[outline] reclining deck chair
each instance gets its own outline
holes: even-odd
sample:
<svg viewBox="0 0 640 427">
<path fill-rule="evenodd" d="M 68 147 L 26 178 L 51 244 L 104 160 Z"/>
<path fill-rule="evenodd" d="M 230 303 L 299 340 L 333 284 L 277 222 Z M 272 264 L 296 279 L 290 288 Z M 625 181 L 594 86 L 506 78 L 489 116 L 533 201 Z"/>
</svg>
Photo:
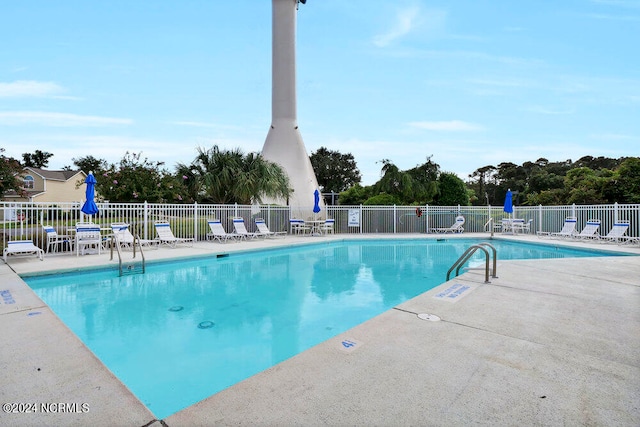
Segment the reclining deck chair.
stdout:
<svg viewBox="0 0 640 427">
<path fill-rule="evenodd" d="M 586 224 L 582 231 L 578 234 L 573 237 L 583 239 L 595 239 L 599 238 L 598 230 L 600 226 L 601 221 L 598 219 L 589 219 Z"/>
<path fill-rule="evenodd" d="M 259 233 L 252 233 L 247 231 L 244 221 L 243 217 L 235 217 L 233 219 L 234 235 L 241 239 L 253 239 L 262 235 Z M 266 236 L 261 236 L 264 237 Z"/>
<path fill-rule="evenodd" d="M 568 237 L 573 237 L 576 233 L 576 229 L 577 219 L 574 217 L 567 217 L 564 222 L 563 228 L 558 232 L 546 232 L 538 231 L 537 234 L 540 237 L 544 236 L 555 237 L 561 237 L 559 238 Z"/>
<path fill-rule="evenodd" d="M 229 240 L 236 240 L 236 236 L 233 234 L 227 233 L 219 219 L 208 219 L 207 222 L 211 231 L 207 235 L 207 240 L 216 240 L 221 243 L 225 242 Z"/>
<path fill-rule="evenodd" d="M 630 237 L 625 235 L 629 227 L 630 223 L 628 220 L 619 220 L 614 224 L 609 232 L 605 236 L 601 236 L 600 240 L 607 242 L 615 242 L 613 243 L 628 242 Z"/>
<path fill-rule="evenodd" d="M 433 233 L 462 233 L 464 230 L 463 226 L 465 222 L 465 217 L 461 215 L 456 217 L 454 224 L 449 227 L 441 228 L 432 228 L 429 230 Z"/>
<path fill-rule="evenodd" d="M 284 237 L 286 235 L 286 231 L 277 231 L 279 232 L 270 231 L 264 219 L 262 218 L 256 218 L 255 221 L 258 231 L 257 233 L 265 237 L 269 237 L 271 238 L 280 236 Z"/>
<path fill-rule="evenodd" d="M 190 243 L 193 245 L 194 238 L 179 238 L 174 235 L 171 229 L 169 222 L 165 221 L 155 221 L 154 225 L 158 236 L 156 240 L 161 244 L 168 244 L 171 248 L 175 248 L 177 244 L 184 243 Z"/>
<path fill-rule="evenodd" d="M 121 247 L 128 248 L 132 248 L 136 239 L 129 229 L 129 224 L 123 223 L 112 223 L 111 226 L 114 238 L 118 241 Z M 159 244 L 158 240 L 142 239 L 138 237 L 137 241 L 140 246 L 150 247 L 154 246 L 157 248 Z"/>
<path fill-rule="evenodd" d="M 15 241 L 8 241 L 7 246 L 3 251 L 3 258 L 6 264 L 9 255 L 16 256 L 20 256 L 35 255 L 42 261 L 44 257 L 44 251 L 40 248 L 34 245 L 33 240 L 19 240 Z"/>
</svg>

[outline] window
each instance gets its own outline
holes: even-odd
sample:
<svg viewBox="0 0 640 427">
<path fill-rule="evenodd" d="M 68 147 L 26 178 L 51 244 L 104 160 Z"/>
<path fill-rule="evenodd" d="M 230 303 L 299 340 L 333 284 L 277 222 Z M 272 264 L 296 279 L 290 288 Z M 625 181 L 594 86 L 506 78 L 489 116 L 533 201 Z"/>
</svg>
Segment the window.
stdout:
<svg viewBox="0 0 640 427">
<path fill-rule="evenodd" d="M 34 187 L 34 179 L 32 176 L 28 175 L 24 177 L 23 189 L 33 189 Z"/>
</svg>

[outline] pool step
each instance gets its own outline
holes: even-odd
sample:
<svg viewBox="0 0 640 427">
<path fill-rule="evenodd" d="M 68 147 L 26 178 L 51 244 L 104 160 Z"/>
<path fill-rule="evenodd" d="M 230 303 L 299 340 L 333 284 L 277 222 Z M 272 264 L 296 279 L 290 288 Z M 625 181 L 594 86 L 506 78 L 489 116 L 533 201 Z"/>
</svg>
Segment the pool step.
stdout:
<svg viewBox="0 0 640 427">
<path fill-rule="evenodd" d="M 120 269 L 120 276 L 130 275 L 135 274 L 145 274 L 145 266 L 143 262 L 133 262 L 131 263 L 123 263 Z"/>
</svg>

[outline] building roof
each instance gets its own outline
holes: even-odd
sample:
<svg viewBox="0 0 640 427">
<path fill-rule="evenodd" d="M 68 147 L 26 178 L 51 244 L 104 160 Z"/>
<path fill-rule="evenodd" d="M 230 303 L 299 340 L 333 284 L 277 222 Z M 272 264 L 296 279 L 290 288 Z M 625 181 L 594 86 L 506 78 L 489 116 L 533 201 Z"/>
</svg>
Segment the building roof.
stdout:
<svg viewBox="0 0 640 427">
<path fill-rule="evenodd" d="M 62 181 L 66 181 L 74 177 L 79 174 L 84 174 L 84 172 L 80 170 L 74 170 L 76 171 L 68 170 L 48 170 L 39 168 L 31 167 L 25 167 L 24 170 L 29 171 L 33 173 L 38 175 L 47 180 Z"/>
</svg>

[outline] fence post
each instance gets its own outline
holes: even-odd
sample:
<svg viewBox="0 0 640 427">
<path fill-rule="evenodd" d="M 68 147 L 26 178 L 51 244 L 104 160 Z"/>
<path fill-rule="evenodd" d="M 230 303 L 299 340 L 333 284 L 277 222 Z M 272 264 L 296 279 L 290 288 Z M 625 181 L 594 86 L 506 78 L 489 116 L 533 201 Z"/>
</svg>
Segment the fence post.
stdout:
<svg viewBox="0 0 640 427">
<path fill-rule="evenodd" d="M 149 239 L 148 226 L 148 204 L 146 200 L 144 201 L 143 210 L 143 225 L 144 223 L 143 230 L 143 234 L 145 239 Z"/>
<path fill-rule="evenodd" d="M 618 202 L 614 202 L 614 224 L 618 223 L 619 213 L 619 209 Z"/>
<path fill-rule="evenodd" d="M 197 201 L 195 202 L 194 203 L 194 237 L 193 235 L 194 241 L 198 241 L 198 205 Z"/>
<path fill-rule="evenodd" d="M 538 207 L 538 214 L 539 218 L 538 231 L 542 232 L 543 231 L 542 227 L 543 215 L 543 208 L 541 204 L 539 204 Z"/>
<path fill-rule="evenodd" d="M 425 232 L 426 234 L 430 234 L 430 223 L 429 210 L 429 206 L 427 203 L 425 206 L 425 220 L 426 228 Z"/>
<path fill-rule="evenodd" d="M 397 229 L 396 225 L 397 217 L 397 207 L 394 203 L 393 208 L 393 234 L 397 234 Z"/>
</svg>

